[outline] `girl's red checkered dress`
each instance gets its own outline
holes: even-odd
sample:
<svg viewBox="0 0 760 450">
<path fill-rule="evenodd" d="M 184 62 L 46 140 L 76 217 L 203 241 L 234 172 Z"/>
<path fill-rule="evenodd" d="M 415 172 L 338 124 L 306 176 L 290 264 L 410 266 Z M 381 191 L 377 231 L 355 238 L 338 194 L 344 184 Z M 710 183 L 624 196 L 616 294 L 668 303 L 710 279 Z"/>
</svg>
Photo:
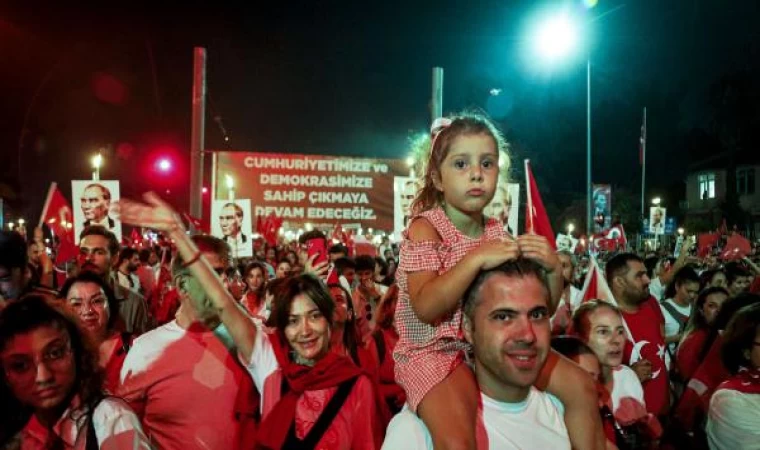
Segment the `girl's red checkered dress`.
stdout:
<svg viewBox="0 0 760 450">
<path fill-rule="evenodd" d="M 483 242 L 508 236 L 497 219 L 488 219 L 483 235 L 476 239 L 468 237 L 455 228 L 440 207 L 422 213 L 415 217 L 423 217 L 431 223 L 441 238 L 441 242 L 425 241 L 413 242 L 408 239 L 408 232 L 404 231 L 400 251 L 400 259 L 397 275 L 397 281 L 400 291 L 395 317 L 395 324 L 400 338 L 393 353 L 396 381 L 406 390 L 408 403 L 414 412 L 420 402 L 433 387 L 438 384 L 462 362 L 469 346 L 464 339 L 461 327 L 462 322 L 461 299 L 455 311 L 445 316 L 435 327 L 419 321 L 410 304 L 407 277 L 408 273 L 422 271 L 436 271 L 439 275 L 447 272 L 464 257 L 466 253 L 478 247 Z"/>
</svg>

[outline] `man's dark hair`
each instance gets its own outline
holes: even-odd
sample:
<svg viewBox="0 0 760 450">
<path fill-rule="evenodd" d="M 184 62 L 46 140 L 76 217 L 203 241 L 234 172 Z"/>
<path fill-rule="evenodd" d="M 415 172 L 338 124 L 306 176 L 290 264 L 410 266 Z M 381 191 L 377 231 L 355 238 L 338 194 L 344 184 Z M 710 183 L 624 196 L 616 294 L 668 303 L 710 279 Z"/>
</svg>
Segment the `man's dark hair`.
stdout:
<svg viewBox="0 0 760 450">
<path fill-rule="evenodd" d="M 343 254 L 347 256 L 348 254 L 348 249 L 345 245 L 341 244 L 335 244 L 330 247 L 328 251 L 328 254 Z"/>
<path fill-rule="evenodd" d="M 130 247 L 124 247 L 119 254 L 119 256 L 117 266 L 122 264 L 124 260 L 130 260 L 137 252 L 138 251 Z"/>
<path fill-rule="evenodd" d="M 229 264 L 231 251 L 229 246 L 223 239 L 208 235 L 195 235 L 191 238 L 201 253 L 207 252 L 217 254 L 225 262 L 225 266 Z M 189 268 L 184 267 L 184 261 L 181 255 L 177 253 L 172 262 L 171 267 L 172 277 L 175 278 L 179 275 L 189 273 Z"/>
<path fill-rule="evenodd" d="M 87 185 L 82 192 L 92 188 L 96 188 L 100 189 L 104 199 L 110 201 L 111 199 L 111 194 L 110 190 L 103 185 L 98 183 L 92 183 L 88 185 Z"/>
<path fill-rule="evenodd" d="M 355 258 L 356 271 L 364 271 L 369 270 L 374 273 L 375 265 L 375 259 L 368 255 L 360 255 Z"/>
<path fill-rule="evenodd" d="M 335 268 L 338 272 L 339 275 L 342 275 L 344 270 L 348 268 L 352 268 L 352 269 L 356 270 L 356 263 L 351 258 L 345 257 L 341 257 L 343 258 L 339 258 L 334 262 Z"/>
<path fill-rule="evenodd" d="M 312 239 L 321 239 L 326 240 L 325 234 L 319 230 L 314 229 L 314 230 L 303 233 L 298 239 L 299 244 L 304 244 L 308 241 Z"/>
<path fill-rule="evenodd" d="M 514 260 L 506 262 L 492 269 L 480 271 L 476 278 L 468 287 L 463 296 L 463 305 L 464 313 L 468 318 L 473 319 L 475 310 L 480 299 L 480 289 L 485 282 L 492 276 L 497 275 L 503 275 L 513 278 L 522 278 L 531 276 L 536 278 L 545 290 L 546 296 L 547 306 L 549 306 L 550 300 L 550 290 L 544 269 L 538 263 L 531 259 L 526 259 L 521 257 Z"/>
<path fill-rule="evenodd" d="M 0 231 L 0 265 L 10 271 L 15 268 L 25 269 L 28 262 L 27 247 L 23 237 L 18 233 L 14 231 Z"/>
<path fill-rule="evenodd" d="M 725 265 L 725 272 L 727 280 L 728 286 L 731 286 L 738 278 L 743 277 L 747 277 L 751 276 L 750 272 L 740 264 L 736 262 L 732 262 Z"/>
<path fill-rule="evenodd" d="M 152 249 L 150 249 L 144 248 L 139 251 L 139 258 L 140 262 L 144 264 L 149 262 L 150 256 L 152 252 Z"/>
<path fill-rule="evenodd" d="M 113 233 L 104 227 L 100 225 L 90 225 L 85 228 L 80 234 L 80 241 L 88 236 L 100 236 L 105 237 L 108 241 L 108 249 L 111 257 L 115 256 L 119 254 L 120 246 L 119 242 L 114 233 Z"/>
<path fill-rule="evenodd" d="M 750 368 L 752 367 L 751 361 L 747 358 L 745 354 L 747 350 L 751 351 L 755 345 L 755 339 L 760 322 L 760 304 L 756 303 L 738 310 L 729 323 L 723 335 L 723 342 L 721 354 L 722 361 L 727 370 L 732 373 L 737 373 L 741 367 Z"/>
<path fill-rule="evenodd" d="M 640 257 L 632 253 L 620 253 L 611 258 L 607 263 L 605 269 L 606 280 L 611 289 L 613 289 L 613 279 L 618 276 L 623 276 L 628 273 L 629 270 L 628 263 L 634 261 L 642 263 L 644 262 Z"/>
</svg>

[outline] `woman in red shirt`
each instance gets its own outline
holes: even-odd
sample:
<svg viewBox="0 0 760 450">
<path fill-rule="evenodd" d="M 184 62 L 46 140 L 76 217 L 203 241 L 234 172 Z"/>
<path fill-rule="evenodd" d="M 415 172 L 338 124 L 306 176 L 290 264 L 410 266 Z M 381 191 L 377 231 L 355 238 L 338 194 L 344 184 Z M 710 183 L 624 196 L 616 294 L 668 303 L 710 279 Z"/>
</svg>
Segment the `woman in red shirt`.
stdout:
<svg viewBox="0 0 760 450">
<path fill-rule="evenodd" d="M 92 272 L 84 271 L 75 277 L 69 278 L 61 289 L 61 297 L 65 300 L 67 305 L 76 315 L 82 328 L 88 335 L 91 340 L 98 348 L 98 364 L 104 371 L 104 389 L 111 393 L 115 392 L 118 385 L 121 368 L 134 339 L 131 334 L 120 332 L 117 324 L 118 314 L 118 305 L 112 290 L 100 277 Z"/>
<path fill-rule="evenodd" d="M 714 322 L 724 302 L 728 297 L 728 293 L 723 287 L 708 287 L 699 294 L 684 332 L 684 336 L 678 347 L 676 358 L 677 369 L 683 380 L 687 380 L 691 378 L 709 349 L 705 349 L 705 343 L 709 334 L 710 325 Z"/>
</svg>

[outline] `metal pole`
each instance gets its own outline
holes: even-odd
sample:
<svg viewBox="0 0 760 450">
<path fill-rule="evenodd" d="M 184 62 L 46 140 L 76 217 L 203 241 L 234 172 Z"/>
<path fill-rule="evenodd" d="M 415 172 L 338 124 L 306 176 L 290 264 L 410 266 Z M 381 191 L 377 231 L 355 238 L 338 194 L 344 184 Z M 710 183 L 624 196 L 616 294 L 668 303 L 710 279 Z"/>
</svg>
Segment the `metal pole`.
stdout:
<svg viewBox="0 0 760 450">
<path fill-rule="evenodd" d="M 434 67 L 432 70 L 432 84 L 431 107 L 431 123 L 433 122 L 438 118 L 442 117 L 443 93 L 443 68 L 439 67 Z"/>
<path fill-rule="evenodd" d="M 646 163 L 646 152 L 647 130 L 647 121 L 646 106 L 643 112 L 643 120 L 641 142 L 642 150 L 641 148 L 642 156 L 642 178 L 641 201 L 641 214 L 642 218 L 646 217 L 645 214 L 645 185 Z"/>
<path fill-rule="evenodd" d="M 591 140 L 591 73 L 590 56 L 587 60 L 587 143 L 587 228 L 586 232 L 588 237 L 590 238 L 592 234 L 592 224 L 593 220 L 592 213 L 592 171 L 591 151 L 592 147 Z"/>
<path fill-rule="evenodd" d="M 194 47 L 194 71 L 193 78 L 192 111 L 191 154 L 190 197 L 190 215 L 198 218 L 202 217 L 202 193 L 204 158 L 203 152 L 204 146 L 205 110 L 206 86 L 206 49 L 202 47 Z"/>
</svg>

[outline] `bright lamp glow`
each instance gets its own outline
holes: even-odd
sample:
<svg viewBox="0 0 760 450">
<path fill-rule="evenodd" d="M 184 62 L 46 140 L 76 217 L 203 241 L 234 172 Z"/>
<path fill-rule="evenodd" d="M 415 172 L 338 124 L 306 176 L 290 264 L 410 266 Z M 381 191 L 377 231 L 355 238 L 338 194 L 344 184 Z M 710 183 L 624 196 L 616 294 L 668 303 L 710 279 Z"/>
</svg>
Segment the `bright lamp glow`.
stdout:
<svg viewBox="0 0 760 450">
<path fill-rule="evenodd" d="M 102 155 L 99 153 L 94 156 L 93 157 L 91 161 L 92 164 L 95 169 L 99 169 L 101 167 L 102 163 Z"/>
<path fill-rule="evenodd" d="M 166 172 L 170 170 L 171 168 L 171 162 L 167 159 L 163 158 L 165 159 L 161 159 L 158 163 L 158 167 L 161 171 Z"/>
<path fill-rule="evenodd" d="M 661 199 L 660 197 L 656 197 L 652 199 L 652 204 L 656 206 L 659 206 L 661 203 Z"/>
<path fill-rule="evenodd" d="M 226 185 L 229 190 L 233 189 L 235 184 L 232 176 L 228 174 L 225 175 Z"/>
<path fill-rule="evenodd" d="M 556 60 L 568 56 L 574 51 L 578 41 L 578 31 L 576 26 L 567 14 L 562 14 L 546 19 L 538 28 L 536 38 L 536 45 L 538 53 L 544 58 L 548 60 Z"/>
</svg>

